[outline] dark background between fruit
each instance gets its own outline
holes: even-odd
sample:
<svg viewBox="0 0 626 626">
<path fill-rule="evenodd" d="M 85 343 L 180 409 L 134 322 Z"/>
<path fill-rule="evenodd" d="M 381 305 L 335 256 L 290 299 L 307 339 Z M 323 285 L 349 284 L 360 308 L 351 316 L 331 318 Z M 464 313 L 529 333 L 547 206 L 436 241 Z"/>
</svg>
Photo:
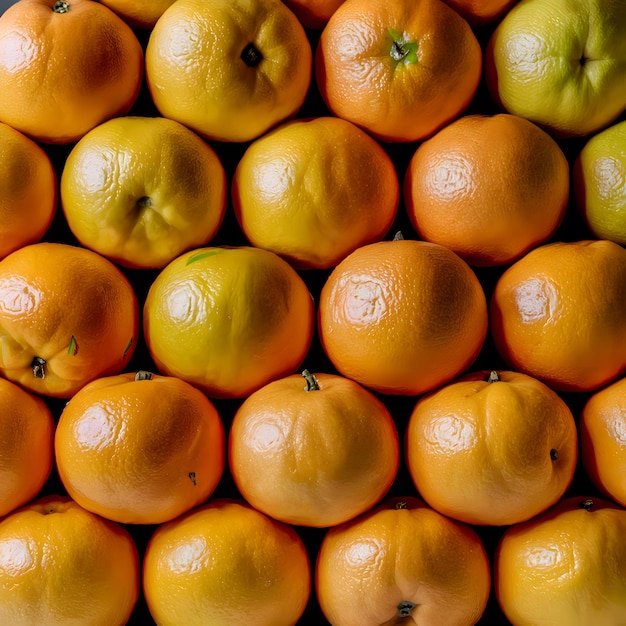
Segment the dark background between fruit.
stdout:
<svg viewBox="0 0 626 626">
<path fill-rule="evenodd" d="M 563 222 L 552 240 L 572 241 L 591 237 L 579 216 L 570 197 L 570 205 Z M 229 201 L 225 219 L 220 230 L 210 245 L 247 245 L 247 241 L 238 226 Z M 409 397 L 380 396 L 394 415 L 401 441 L 408 418 L 417 398 Z M 226 170 L 230 183 L 235 167 L 249 143 L 233 144 L 209 142 L 219 156 Z M 394 161 L 399 178 L 402 182 L 408 163 L 419 143 L 382 144 Z M 157 270 L 123 270 L 135 288 L 141 307 L 150 285 L 158 274 Z M 314 372 L 331 372 L 335 371 L 323 352 L 316 335 L 303 366 Z M 307 99 L 296 117 L 303 118 L 330 114 L 319 95 L 313 78 Z M 504 369 L 506 366 L 487 337 L 484 347 L 471 369 Z M 464 114 L 478 113 L 487 115 L 499 112 L 490 97 L 482 81 L 475 96 Z M 313 573 L 317 551 L 326 530 L 301 527 L 296 527 L 308 549 Z M 55 219 L 44 240 L 77 243 L 65 223 L 60 205 Z M 397 477 L 388 495 L 399 496 L 418 495 L 402 460 Z M 573 482 L 566 495 L 600 496 L 590 482 L 579 463 Z M 319 607 L 312 587 L 309 605 L 298 624 L 322 626 L 328 624 Z M 386 238 L 390 238 L 399 230 L 408 240 L 418 238 L 406 215 L 404 204 L 401 199 L 395 223 Z M 152 102 L 144 80 L 140 95 L 129 115 L 155 116 L 159 114 Z M 142 369 L 155 370 L 142 336 L 127 371 Z M 505 528 L 489 527 L 474 527 L 482 540 L 491 559 L 498 541 Z M 508 623 L 498 606 L 492 586 L 492 594 L 480 624 L 504 625 Z M 300 271 L 317 304 L 319 292 L 330 271 Z M 474 268 L 489 299 L 494 285 L 505 267 L 492 268 Z M 211 498 L 240 497 L 227 467 L 222 479 Z M 128 529 L 135 540 L 141 557 L 155 527 L 127 525 Z M 585 137 L 558 141 L 571 166 L 585 142 Z M 214 400 L 227 432 L 233 415 L 240 401 Z M 52 159 L 60 177 L 65 159 L 72 146 L 49 146 L 44 147 Z M 141 595 L 129 624 L 146 624 L 153 623 Z M 588 394 L 562 394 L 577 419 Z M 41 494 L 66 493 L 54 469 Z M 483 49 L 495 25 L 474 29 Z M 52 399 L 48 401 L 56 419 L 61 414 L 65 401 Z M 307 31 L 314 51 L 319 37 L 319 31 Z M 150 32 L 137 30 L 136 34 L 145 48 Z M 0 0 L 0 14 L 15 2 Z"/>
</svg>

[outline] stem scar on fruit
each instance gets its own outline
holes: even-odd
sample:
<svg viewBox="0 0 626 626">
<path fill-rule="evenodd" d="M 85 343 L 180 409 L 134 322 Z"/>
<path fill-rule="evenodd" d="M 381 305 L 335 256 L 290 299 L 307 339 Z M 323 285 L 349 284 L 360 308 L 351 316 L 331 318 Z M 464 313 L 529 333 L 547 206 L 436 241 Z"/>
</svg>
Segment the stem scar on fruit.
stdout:
<svg viewBox="0 0 626 626">
<path fill-rule="evenodd" d="M 52 10 L 56 13 L 65 13 L 69 11 L 70 9 L 70 3 L 64 0 L 59 0 L 53 5 Z"/>
<path fill-rule="evenodd" d="M 42 380 L 45 378 L 46 372 L 45 370 L 46 360 L 40 357 L 35 356 L 31 363 L 31 367 L 34 377 Z"/>
<path fill-rule="evenodd" d="M 402 62 L 405 66 L 418 62 L 418 58 L 417 54 L 418 48 L 418 43 L 414 41 L 409 41 L 406 36 L 402 35 L 394 29 L 388 27 L 388 33 L 391 39 L 390 57 L 397 62 Z"/>
<path fill-rule="evenodd" d="M 144 370 L 140 370 L 136 373 L 135 377 L 135 381 L 151 380 L 153 376 L 152 372 L 151 372 Z"/>
<path fill-rule="evenodd" d="M 264 58 L 262 54 L 254 44 L 255 43 L 249 42 L 244 48 L 240 56 L 241 60 L 249 67 L 254 68 L 258 66 Z"/>
<path fill-rule="evenodd" d="M 303 389 L 308 392 L 310 391 L 319 390 L 320 388 L 316 378 L 313 374 L 308 371 L 310 370 L 304 369 L 301 374 L 306 379 L 307 384 Z"/>
<path fill-rule="evenodd" d="M 189 472 L 188 476 L 192 482 L 194 486 L 197 486 L 196 475 L 196 473 L 192 471 L 193 472 Z"/>
<path fill-rule="evenodd" d="M 593 499 L 589 498 L 590 499 L 584 499 L 584 500 L 580 502 L 579 506 L 584 509 L 590 512 L 593 507 L 594 503 Z"/>
</svg>

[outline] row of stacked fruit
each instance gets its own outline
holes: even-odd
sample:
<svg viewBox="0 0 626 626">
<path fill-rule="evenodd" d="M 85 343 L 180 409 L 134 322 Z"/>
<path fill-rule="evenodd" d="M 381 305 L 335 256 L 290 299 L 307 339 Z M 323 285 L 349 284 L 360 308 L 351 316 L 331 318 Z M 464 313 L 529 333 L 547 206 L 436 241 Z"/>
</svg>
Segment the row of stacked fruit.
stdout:
<svg viewBox="0 0 626 626">
<path fill-rule="evenodd" d="M 284 0 L 19 0 L 0 17 L 0 502 L 0 623 L 329 624 L 620 624 L 626 622 L 626 428 L 626 117 L 626 6 L 610 0 Z"/>
</svg>

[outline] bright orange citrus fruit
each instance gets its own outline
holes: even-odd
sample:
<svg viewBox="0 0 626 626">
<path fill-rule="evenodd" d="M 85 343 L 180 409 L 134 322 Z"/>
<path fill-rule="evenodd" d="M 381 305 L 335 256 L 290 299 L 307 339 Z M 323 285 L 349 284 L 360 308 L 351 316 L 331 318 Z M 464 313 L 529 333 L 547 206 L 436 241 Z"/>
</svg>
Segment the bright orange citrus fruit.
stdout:
<svg viewBox="0 0 626 626">
<path fill-rule="evenodd" d="M 345 0 L 284 0 L 284 2 L 295 14 L 303 25 L 307 28 L 319 30 L 323 28 L 329 19 L 336 10 Z"/>
<path fill-rule="evenodd" d="M 148 30 L 152 29 L 163 12 L 172 4 L 174 0 L 100 0 L 101 3 L 111 9 L 133 28 L 145 29 Z"/>
</svg>

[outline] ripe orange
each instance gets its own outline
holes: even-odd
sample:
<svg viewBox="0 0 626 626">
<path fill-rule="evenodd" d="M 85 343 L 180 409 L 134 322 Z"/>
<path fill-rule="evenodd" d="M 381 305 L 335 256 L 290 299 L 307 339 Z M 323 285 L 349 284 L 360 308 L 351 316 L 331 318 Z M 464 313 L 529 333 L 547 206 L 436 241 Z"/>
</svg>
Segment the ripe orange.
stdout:
<svg viewBox="0 0 626 626">
<path fill-rule="evenodd" d="M 59 475 L 69 495 L 84 508 L 111 520 L 123 523 L 156 524 L 168 521 L 205 501 L 214 491 L 221 477 L 225 465 L 224 431 L 220 417 L 215 407 L 200 390 L 177 378 L 156 376 L 144 371 L 101 378 L 89 383 L 73 396 L 62 411 L 55 433 L 55 455 Z"/>
<path fill-rule="evenodd" d="M 454 9 L 473 26 L 482 26 L 493 23 L 502 18 L 505 14 L 518 0 L 444 0 L 448 5 Z"/>
<path fill-rule="evenodd" d="M 502 610 L 514 626 L 533 626 L 537 624 L 556 626 L 616 625 L 626 623 L 626 510 L 601 499 L 576 496 L 565 499 L 541 515 L 523 523 L 514 525 L 506 530 L 497 548 L 494 560 L 494 586 Z"/>
<path fill-rule="evenodd" d="M 564 400 L 546 385 L 528 375 L 509 371 L 476 371 L 468 374 L 419 399 L 410 417 L 406 431 L 405 450 L 408 469 L 416 488 L 429 505 L 443 514 L 467 523 L 500 526 L 518 523 L 538 514 L 557 502 L 564 494 L 572 482 L 577 460 L 577 432 L 574 417 Z"/>
<path fill-rule="evenodd" d="M 161 373 L 177 376 L 200 387 L 213 397 L 244 397 L 271 380 L 294 372 L 303 360 L 311 343 L 314 327 L 314 307 L 312 298 L 304 281 L 288 263 L 272 252 L 248 246 L 236 247 L 210 247 L 193 250 L 179 256 L 165 267 L 151 284 L 144 304 L 143 331 L 151 355 Z"/>
<path fill-rule="evenodd" d="M 369 509 L 385 496 L 396 476 L 400 459 L 398 436 L 392 416 L 381 400 L 352 380 L 331 374 L 312 374 L 305 370 L 302 376 L 295 374 L 269 383 L 246 398 L 234 415 L 229 438 L 229 461 L 231 471 L 240 494 L 255 508 L 283 522 L 304 526 L 327 527 L 346 521 Z"/>
<path fill-rule="evenodd" d="M 523 118 L 507 114 L 490 116 L 468 115 L 455 120 L 417 147 L 409 163 L 404 182 L 405 202 L 410 220 L 422 239 L 448 247 L 474 266 L 492 266 L 510 263 L 532 248 L 548 240 L 562 222 L 568 203 L 570 182 L 568 161 L 556 141 L 538 126 Z"/>
<path fill-rule="evenodd" d="M 128 116 L 112 119 L 97 126 L 79 140 L 65 160 L 61 177 L 61 203 L 68 225 L 79 242 L 122 265 L 138 268 L 160 268 L 186 250 L 208 243 L 217 233 L 225 213 L 227 189 L 225 171 L 217 154 L 204 140 L 181 124 L 165 118 Z"/>
<path fill-rule="evenodd" d="M 39 145 L 23 134 L 0 121 L 0 258 L 25 245 L 39 241 L 47 231 L 55 215 L 57 204 L 57 175 L 50 157 Z"/>
<path fill-rule="evenodd" d="M 163 626 L 204 626 L 208 624 L 227 624 L 231 626 L 294 626 L 305 609 L 310 593 L 311 579 L 309 558 L 304 544 L 294 528 L 270 518 L 240 501 L 217 499 L 177 519 L 158 527 L 148 543 L 143 564 L 143 590 L 150 612 L 157 623 Z"/>
<path fill-rule="evenodd" d="M 580 416 L 580 446 L 582 463 L 588 476 L 603 493 L 623 506 L 626 505 L 626 378 L 622 378 L 590 395 L 583 407 Z"/>
<path fill-rule="evenodd" d="M 296 114 L 304 102 L 311 82 L 312 66 L 312 51 L 304 29 L 294 14 L 279 0 L 177 0 L 161 16 L 151 32 L 146 50 L 146 74 L 148 87 L 155 105 L 162 115 L 179 121 L 200 134 L 215 140 L 241 142 L 256 138 L 278 123 Z"/>
<path fill-rule="evenodd" d="M 129 533 L 121 526 L 88 512 L 67 497 L 54 495 L 41 498 L 0 520 L 0 622 L 12 626 L 31 626 L 36 623 L 51 626 L 65 626 L 71 623 L 91 624 L 95 626 L 122 626 L 128 622 L 139 596 L 139 559 L 137 549 Z"/>
<path fill-rule="evenodd" d="M 72 245 L 54 242 L 43 242 L 29 245 L 14 251 L 0 262 L 0 373 L 5 377 L 38 394 L 68 398 L 88 382 L 100 376 L 122 371 L 132 356 L 138 339 L 138 301 L 130 282 L 115 265 L 95 252 Z"/>
<path fill-rule="evenodd" d="M 491 332 L 496 348 L 511 368 L 538 378 L 560 391 L 591 391 L 610 382 L 626 370 L 626 250 L 617 244 L 606 240 L 583 240 L 545 244 L 532 250 L 506 270 L 497 281 L 492 296 L 490 314 Z"/>
<path fill-rule="evenodd" d="M 377 626 L 381 624 L 418 624 L 422 626 L 469 626 L 478 622 L 485 610 L 490 592 L 490 564 L 484 547 L 478 535 L 468 526 L 439 514 L 417 498 L 390 498 L 374 509 L 348 522 L 329 529 L 323 539 L 318 553 L 316 567 L 316 587 L 319 603 L 329 622 L 336 626 Z"/>
<path fill-rule="evenodd" d="M 232 196 L 236 216 L 243 231 L 252 245 L 270 250 L 284 257 L 296 267 L 325 269 L 333 267 L 349 253 L 361 245 L 382 239 L 393 223 L 399 202 L 399 182 L 393 161 L 380 144 L 356 126 L 345 120 L 327 116 L 288 122 L 259 138 L 249 146 L 238 163 L 234 174 Z"/>
<path fill-rule="evenodd" d="M 37 495 L 47 480 L 51 472 L 53 463 L 53 444 L 55 424 L 51 411 L 41 398 L 22 389 L 10 381 L 0 378 L 0 518 L 25 504 Z"/>
<path fill-rule="evenodd" d="M 319 304 L 319 335 L 325 353 L 340 373 L 376 391 L 389 394 L 418 395 L 439 386 L 455 377 L 471 365 L 479 353 L 487 333 L 487 306 L 484 292 L 476 275 L 458 255 L 441 245 L 416 240 L 396 240 L 374 243 L 358 248 L 334 268 L 321 289 Z"/>
<path fill-rule="evenodd" d="M 284 0 L 284 2 L 294 13 L 306 28 L 315 29 L 322 29 L 335 11 L 345 0 Z"/>
<path fill-rule="evenodd" d="M 334 114 L 357 124 L 378 138 L 387 141 L 413 141 L 425 138 L 462 113 L 470 103 L 479 85 L 482 67 L 482 54 L 479 42 L 467 22 L 440 0 L 401 0 L 391 3 L 386 0 L 346 0 L 332 15 L 322 32 L 316 52 L 315 67 L 318 88 L 327 106 Z"/>
<path fill-rule="evenodd" d="M 144 56 L 140 42 L 127 24 L 104 5 L 90 0 L 21 0 L 8 8 L 0 18 L 0 98 L 0 120 L 41 142 L 69 144 L 103 121 L 129 111 L 138 96 L 144 72 Z"/>
<path fill-rule="evenodd" d="M 152 29 L 163 12 L 172 4 L 174 0 L 98 0 L 104 5 L 108 7 L 134 28 L 145 29 Z"/>
</svg>

